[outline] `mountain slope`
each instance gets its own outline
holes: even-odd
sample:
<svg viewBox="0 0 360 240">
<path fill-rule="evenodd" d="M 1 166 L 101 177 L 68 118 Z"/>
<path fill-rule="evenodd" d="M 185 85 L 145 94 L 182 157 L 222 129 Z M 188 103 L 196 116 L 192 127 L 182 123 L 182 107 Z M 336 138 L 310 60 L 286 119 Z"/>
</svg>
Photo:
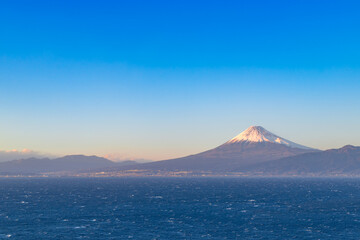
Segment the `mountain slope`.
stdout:
<svg viewBox="0 0 360 240">
<path fill-rule="evenodd" d="M 258 175 L 292 175 L 305 176 L 310 175 L 323 176 L 340 174 L 341 175 L 360 175 L 360 147 L 356 147 L 348 145 L 338 149 L 334 149 L 318 152 L 308 153 L 284 158 L 264 163 L 254 165 L 247 168 L 246 173 Z"/>
<path fill-rule="evenodd" d="M 318 151 L 313 149 L 297 144 L 273 134 L 259 126 L 251 126 L 241 134 L 218 147 L 198 154 L 176 159 L 167 160 L 138 165 L 133 167 L 125 167 L 119 169 L 127 170 L 131 169 L 173 171 L 202 171 L 225 172 L 237 170 L 257 163 L 264 162 L 281 158 L 311 152 Z"/>
</svg>

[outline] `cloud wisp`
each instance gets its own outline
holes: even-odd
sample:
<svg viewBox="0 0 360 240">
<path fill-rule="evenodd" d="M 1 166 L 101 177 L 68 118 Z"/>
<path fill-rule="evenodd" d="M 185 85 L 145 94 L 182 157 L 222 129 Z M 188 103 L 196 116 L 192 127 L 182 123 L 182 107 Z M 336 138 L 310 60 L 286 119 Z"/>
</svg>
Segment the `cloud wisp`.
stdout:
<svg viewBox="0 0 360 240">
<path fill-rule="evenodd" d="M 0 150 L 0 162 L 4 162 L 9 161 L 23 159 L 35 157 L 37 158 L 41 158 L 50 157 L 49 155 L 37 152 L 29 149 L 25 149 L 21 150 L 14 149 L 12 150 Z"/>
<path fill-rule="evenodd" d="M 109 153 L 111 154 L 106 154 L 101 157 L 103 157 L 112 161 L 116 162 L 131 161 L 135 161 L 141 163 L 151 162 L 152 160 L 140 158 L 130 157 L 126 156 L 122 154 L 116 153 Z"/>
</svg>

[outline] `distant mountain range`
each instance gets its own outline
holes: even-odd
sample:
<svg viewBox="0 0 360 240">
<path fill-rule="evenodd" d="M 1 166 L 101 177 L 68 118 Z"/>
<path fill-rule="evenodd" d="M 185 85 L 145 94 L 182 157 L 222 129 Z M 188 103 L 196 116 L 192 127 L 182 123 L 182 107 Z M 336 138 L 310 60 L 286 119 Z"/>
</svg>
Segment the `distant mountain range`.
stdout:
<svg viewBox="0 0 360 240">
<path fill-rule="evenodd" d="M 72 174 L 76 173 L 80 171 L 89 171 L 97 169 L 113 167 L 117 167 L 136 164 L 135 160 L 133 161 L 113 162 L 105 158 L 94 156 L 72 155 L 62 157 L 53 159 L 45 158 L 30 158 L 26 159 L 16 160 L 5 162 L 0 163 L 0 175 L 34 175 L 48 173 L 53 173 L 53 174 L 62 172 L 65 173 Z"/>
<path fill-rule="evenodd" d="M 53 159 L 43 159 L 33 158 L 0 163 L 0 175 L 29 175 L 34 174 L 92 176 L 145 176 L 158 175 L 162 176 L 177 175 L 181 176 L 204 175 L 265 176 L 360 176 L 360 147 L 348 146 L 338 149 L 322 151 L 298 144 L 278 136 L 259 126 L 251 126 L 243 132 L 216 148 L 201 153 L 180 158 L 147 163 L 140 164 L 133 161 L 128 161 L 116 163 L 104 158 L 93 156 L 74 155 Z"/>
</svg>

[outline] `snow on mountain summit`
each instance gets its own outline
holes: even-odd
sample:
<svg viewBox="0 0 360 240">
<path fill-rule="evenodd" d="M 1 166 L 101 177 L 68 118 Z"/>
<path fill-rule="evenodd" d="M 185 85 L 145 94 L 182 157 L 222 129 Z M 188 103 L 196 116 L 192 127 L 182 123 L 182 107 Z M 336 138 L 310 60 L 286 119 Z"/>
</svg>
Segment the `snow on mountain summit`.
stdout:
<svg viewBox="0 0 360 240">
<path fill-rule="evenodd" d="M 268 131 L 264 128 L 260 126 L 252 126 L 247 129 L 238 135 L 227 142 L 225 143 L 228 144 L 243 142 L 267 142 L 281 144 L 294 148 L 307 149 L 311 149 L 311 148 L 298 144 L 295 143 L 280 137 Z"/>
</svg>

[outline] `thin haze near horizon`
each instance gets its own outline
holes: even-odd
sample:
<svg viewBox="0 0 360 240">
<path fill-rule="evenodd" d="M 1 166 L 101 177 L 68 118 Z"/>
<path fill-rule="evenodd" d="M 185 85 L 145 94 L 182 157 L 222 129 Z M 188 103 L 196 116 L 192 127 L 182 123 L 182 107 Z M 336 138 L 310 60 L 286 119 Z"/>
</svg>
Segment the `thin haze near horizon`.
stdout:
<svg viewBox="0 0 360 240">
<path fill-rule="evenodd" d="M 0 120 L 0 155 L 14 154 L 13 149 L 26 149 L 24 153 L 41 153 L 54 155 L 80 154 L 106 156 L 113 159 L 167 159 L 197 153 L 217 146 L 229 140 L 251 125 L 259 125 L 280 136 L 300 144 L 319 149 L 337 148 L 347 144 L 360 145 L 360 107 L 360 31 L 359 1 L 353 1 L 270 1 L 151 1 L 76 1 L 2 1 L 0 9 L 0 106 L 2 113 Z"/>
</svg>

